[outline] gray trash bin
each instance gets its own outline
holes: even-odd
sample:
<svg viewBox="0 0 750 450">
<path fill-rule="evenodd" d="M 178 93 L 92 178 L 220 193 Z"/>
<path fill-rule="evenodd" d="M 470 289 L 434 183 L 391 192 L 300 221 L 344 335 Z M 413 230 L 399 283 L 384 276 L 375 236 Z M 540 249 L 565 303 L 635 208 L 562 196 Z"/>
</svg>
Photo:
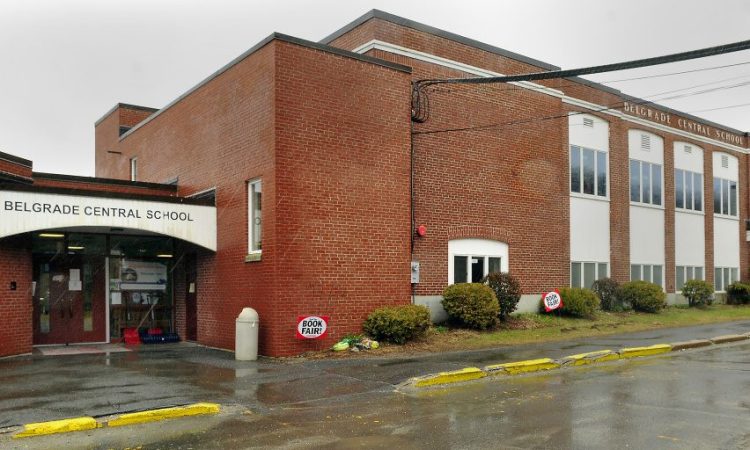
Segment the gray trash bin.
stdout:
<svg viewBox="0 0 750 450">
<path fill-rule="evenodd" d="M 235 360 L 248 361 L 257 360 L 258 352 L 258 341 L 259 317 L 256 311 L 252 308 L 246 307 L 242 311 L 236 320 L 236 331 L 235 354 Z"/>
</svg>

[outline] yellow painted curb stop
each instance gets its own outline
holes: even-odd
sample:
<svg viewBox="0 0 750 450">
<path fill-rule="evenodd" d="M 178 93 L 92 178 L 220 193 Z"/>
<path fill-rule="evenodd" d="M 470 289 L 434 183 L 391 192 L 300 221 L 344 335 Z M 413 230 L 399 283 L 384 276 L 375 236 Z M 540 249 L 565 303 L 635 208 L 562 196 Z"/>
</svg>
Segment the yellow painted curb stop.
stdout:
<svg viewBox="0 0 750 450">
<path fill-rule="evenodd" d="M 620 359 L 620 354 L 609 350 L 600 350 L 602 351 L 597 351 L 573 355 L 565 357 L 560 360 L 563 365 L 568 365 L 579 366 L 591 364 L 616 360 Z"/>
<path fill-rule="evenodd" d="M 114 427 L 158 421 L 183 417 L 200 415 L 215 414 L 220 413 L 220 405 L 213 403 L 197 403 L 195 404 L 179 407 L 166 408 L 132 413 L 124 414 L 107 421 L 107 426 Z"/>
<path fill-rule="evenodd" d="M 560 367 L 559 363 L 549 358 L 542 358 L 540 359 L 528 360 L 501 364 L 486 366 L 484 370 L 493 375 L 507 374 L 512 375 L 523 373 L 537 372 L 538 371 L 555 369 Z"/>
<path fill-rule="evenodd" d="M 488 376 L 485 372 L 478 368 L 472 367 L 468 367 L 457 371 L 441 372 L 437 374 L 420 377 L 411 379 L 409 384 L 412 384 L 416 387 L 426 387 L 430 386 L 455 383 L 479 379 Z"/>
<path fill-rule="evenodd" d="M 93 417 L 80 417 L 46 422 L 24 424 L 24 430 L 12 436 L 14 439 L 28 437 L 87 430 L 94 429 L 100 426 Z"/>
<path fill-rule="evenodd" d="M 672 346 L 668 344 L 659 344 L 651 346 L 641 347 L 625 348 L 621 349 L 619 353 L 621 358 L 632 358 L 645 356 L 649 356 L 658 354 L 670 352 L 672 350 Z"/>
</svg>

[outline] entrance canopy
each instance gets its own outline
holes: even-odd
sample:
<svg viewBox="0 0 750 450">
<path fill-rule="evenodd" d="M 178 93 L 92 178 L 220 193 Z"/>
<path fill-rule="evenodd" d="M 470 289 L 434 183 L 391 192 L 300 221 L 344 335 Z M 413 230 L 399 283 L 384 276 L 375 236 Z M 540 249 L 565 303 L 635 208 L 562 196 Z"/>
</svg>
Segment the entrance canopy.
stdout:
<svg viewBox="0 0 750 450">
<path fill-rule="evenodd" d="M 67 228 L 90 227 L 101 227 L 134 229 L 174 237 L 216 252 L 217 241 L 216 208 L 176 197 L 167 197 L 163 200 L 150 200 L 50 193 L 7 190 L 0 190 L 0 238 L 33 231 Z"/>
</svg>

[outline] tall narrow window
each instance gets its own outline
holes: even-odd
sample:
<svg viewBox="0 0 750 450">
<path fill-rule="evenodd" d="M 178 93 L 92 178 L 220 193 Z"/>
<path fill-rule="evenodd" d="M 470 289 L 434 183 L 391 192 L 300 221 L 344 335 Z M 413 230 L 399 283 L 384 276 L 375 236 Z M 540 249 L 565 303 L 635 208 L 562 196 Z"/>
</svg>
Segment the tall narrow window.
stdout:
<svg viewBox="0 0 750 450">
<path fill-rule="evenodd" d="M 607 197 L 607 157 L 606 152 L 584 148 L 576 146 L 570 146 L 570 173 L 571 179 L 570 184 L 571 192 L 573 192 L 603 197 Z"/>
<path fill-rule="evenodd" d="M 248 183 L 249 215 L 249 228 L 248 232 L 249 244 L 249 252 L 260 252 L 262 248 L 262 216 L 261 211 L 262 206 L 261 181 L 257 180 Z"/>
<path fill-rule="evenodd" d="M 662 205 L 662 173 L 661 175 L 662 165 L 650 163 L 630 159 L 630 183 L 631 201 L 658 205 Z"/>
<path fill-rule="evenodd" d="M 736 181 L 731 181 L 719 178 L 714 178 L 714 213 L 723 215 L 736 216 L 738 215 L 737 206 L 737 196 L 738 194 Z"/>
<path fill-rule="evenodd" d="M 138 177 L 137 157 L 134 157 L 130 159 L 130 181 L 137 181 Z"/>
</svg>

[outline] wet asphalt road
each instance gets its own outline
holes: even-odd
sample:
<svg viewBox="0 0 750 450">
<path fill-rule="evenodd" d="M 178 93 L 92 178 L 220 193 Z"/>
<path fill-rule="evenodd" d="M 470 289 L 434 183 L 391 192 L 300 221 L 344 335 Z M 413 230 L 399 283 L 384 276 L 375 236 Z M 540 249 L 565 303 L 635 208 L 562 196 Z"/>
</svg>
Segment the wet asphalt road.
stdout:
<svg viewBox="0 0 750 450">
<path fill-rule="evenodd" d="M 748 322 L 677 330 L 664 330 L 603 339 L 486 351 L 437 355 L 421 358 L 347 360 L 234 362 L 231 354 L 183 345 L 160 347 L 136 353 L 0 360 L 0 426 L 86 414 L 94 415 L 200 401 L 214 401 L 226 405 L 225 412 L 218 416 L 14 441 L 0 434 L 0 448 L 166 448 L 532 448 L 750 448 L 750 342 L 631 361 L 621 361 L 589 368 L 566 369 L 539 375 L 472 383 L 456 387 L 412 393 L 396 391 L 394 384 L 413 375 L 476 363 L 500 362 L 541 356 L 555 357 L 595 349 L 665 342 L 747 331 Z"/>
</svg>

